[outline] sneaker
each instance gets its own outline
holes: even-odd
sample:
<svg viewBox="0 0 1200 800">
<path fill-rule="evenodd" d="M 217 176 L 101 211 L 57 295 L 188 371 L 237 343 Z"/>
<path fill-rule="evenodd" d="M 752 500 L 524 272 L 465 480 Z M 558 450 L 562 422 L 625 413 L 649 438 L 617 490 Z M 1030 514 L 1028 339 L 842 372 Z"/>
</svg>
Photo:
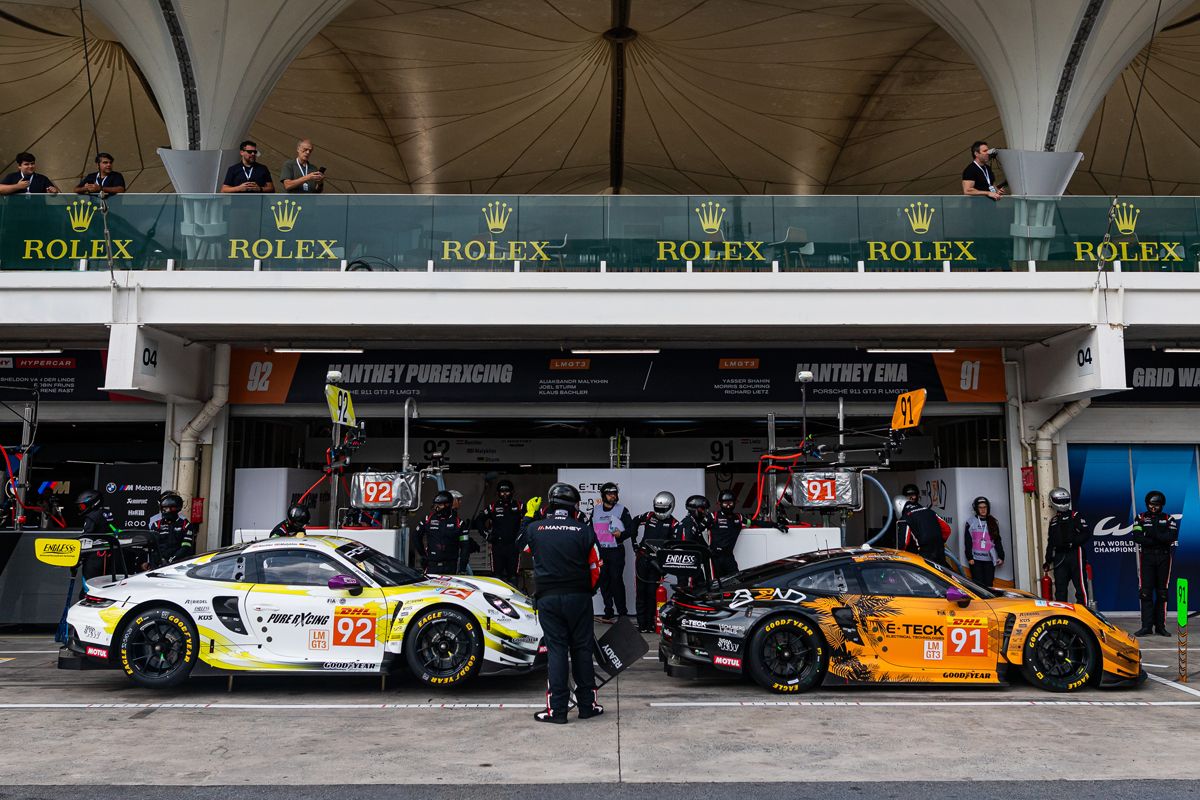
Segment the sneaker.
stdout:
<svg viewBox="0 0 1200 800">
<path fill-rule="evenodd" d="M 568 720 L 565 714 L 560 716 L 556 716 L 550 710 L 545 710 L 534 713 L 535 718 L 537 721 L 554 724 L 566 724 Z"/>
<path fill-rule="evenodd" d="M 598 704 L 594 704 L 589 708 L 580 707 L 578 714 L 579 719 L 587 719 L 599 716 L 604 713 L 604 709 L 602 705 Z"/>
<path fill-rule="evenodd" d="M 1136 631 L 1135 630 L 1134 635 L 1139 637 L 1152 635 L 1153 631 L 1152 628 L 1143 626 Z"/>
<path fill-rule="evenodd" d="M 1169 634 L 1165 627 L 1159 626 L 1155 631 L 1156 635 L 1164 637 L 1170 637 L 1171 634 Z"/>
</svg>

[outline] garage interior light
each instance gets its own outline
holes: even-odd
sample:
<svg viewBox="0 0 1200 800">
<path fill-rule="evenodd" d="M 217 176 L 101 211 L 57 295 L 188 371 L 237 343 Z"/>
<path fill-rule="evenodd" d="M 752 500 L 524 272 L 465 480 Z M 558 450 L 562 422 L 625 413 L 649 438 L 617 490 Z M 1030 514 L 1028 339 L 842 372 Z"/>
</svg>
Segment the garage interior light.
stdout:
<svg viewBox="0 0 1200 800">
<path fill-rule="evenodd" d="M 278 353 L 297 353 L 302 354 L 306 353 L 319 354 L 361 354 L 365 351 L 361 348 L 272 348 L 272 351 Z"/>
<path fill-rule="evenodd" d="M 1169 347 L 1163 349 L 1163 352 L 1170 353 L 1200 353 L 1200 348 Z"/>
<path fill-rule="evenodd" d="M 34 349 L 8 349 L 0 350 L 0 355 L 31 355 L 54 354 L 61 354 L 64 350 L 53 348 L 36 348 Z"/>
<path fill-rule="evenodd" d="M 866 352 L 871 353 L 913 354 L 936 353 L 953 353 L 957 351 L 953 348 L 868 348 Z"/>
<path fill-rule="evenodd" d="M 655 348 L 645 349 L 574 349 L 570 350 L 572 354 L 656 354 L 660 353 L 660 349 Z"/>
</svg>

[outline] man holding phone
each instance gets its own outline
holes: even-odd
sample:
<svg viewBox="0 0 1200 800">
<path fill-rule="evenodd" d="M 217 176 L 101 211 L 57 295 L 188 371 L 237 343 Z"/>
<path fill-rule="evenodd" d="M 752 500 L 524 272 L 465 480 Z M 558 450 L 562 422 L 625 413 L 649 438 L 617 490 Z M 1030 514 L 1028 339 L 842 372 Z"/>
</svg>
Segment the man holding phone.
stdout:
<svg viewBox="0 0 1200 800">
<path fill-rule="evenodd" d="M 50 179 L 36 171 L 36 160 L 33 154 L 26 152 L 22 152 L 16 156 L 15 161 L 19 170 L 6 176 L 0 181 L 0 195 L 6 195 L 22 193 L 31 194 L 57 194 L 59 190 Z"/>
<path fill-rule="evenodd" d="M 303 139 L 297 143 L 296 158 L 286 161 L 281 168 L 280 174 L 285 193 L 321 193 L 324 187 L 325 167 L 313 169 L 310 165 L 309 160 L 313 150 L 313 146 L 309 140 Z"/>
</svg>

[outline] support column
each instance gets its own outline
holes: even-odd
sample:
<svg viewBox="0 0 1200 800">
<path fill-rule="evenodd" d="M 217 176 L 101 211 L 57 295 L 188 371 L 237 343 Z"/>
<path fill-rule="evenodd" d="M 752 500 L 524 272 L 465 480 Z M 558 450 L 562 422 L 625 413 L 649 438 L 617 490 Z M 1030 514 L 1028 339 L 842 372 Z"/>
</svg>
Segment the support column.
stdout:
<svg viewBox="0 0 1200 800">
<path fill-rule="evenodd" d="M 172 147 L 159 150 L 177 192 L 212 192 L 217 189 L 224 167 L 236 160 L 236 145 L 243 139 L 279 78 L 306 44 L 354 0 L 95 0 L 91 0 L 90 9 L 112 30 L 140 66 L 162 110 Z"/>
</svg>

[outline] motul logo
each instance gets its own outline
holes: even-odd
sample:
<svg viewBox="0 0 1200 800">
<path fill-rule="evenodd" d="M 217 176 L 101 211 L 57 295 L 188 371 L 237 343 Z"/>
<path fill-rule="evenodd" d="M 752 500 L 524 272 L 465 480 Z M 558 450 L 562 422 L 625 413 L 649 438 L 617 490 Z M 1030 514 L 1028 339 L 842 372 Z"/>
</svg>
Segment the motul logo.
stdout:
<svg viewBox="0 0 1200 800">
<path fill-rule="evenodd" d="M 560 358 L 558 359 L 551 359 L 549 363 L 549 368 L 554 371 L 561 370 L 590 370 L 590 359 L 572 359 Z"/>
<path fill-rule="evenodd" d="M 723 666 L 737 668 L 741 668 L 742 662 L 740 658 L 730 657 L 729 656 L 717 656 L 713 656 L 713 663 L 717 666 Z"/>
<path fill-rule="evenodd" d="M 719 369 L 724 370 L 757 370 L 760 366 L 760 359 L 756 358 L 721 358 L 719 361 Z"/>
</svg>

